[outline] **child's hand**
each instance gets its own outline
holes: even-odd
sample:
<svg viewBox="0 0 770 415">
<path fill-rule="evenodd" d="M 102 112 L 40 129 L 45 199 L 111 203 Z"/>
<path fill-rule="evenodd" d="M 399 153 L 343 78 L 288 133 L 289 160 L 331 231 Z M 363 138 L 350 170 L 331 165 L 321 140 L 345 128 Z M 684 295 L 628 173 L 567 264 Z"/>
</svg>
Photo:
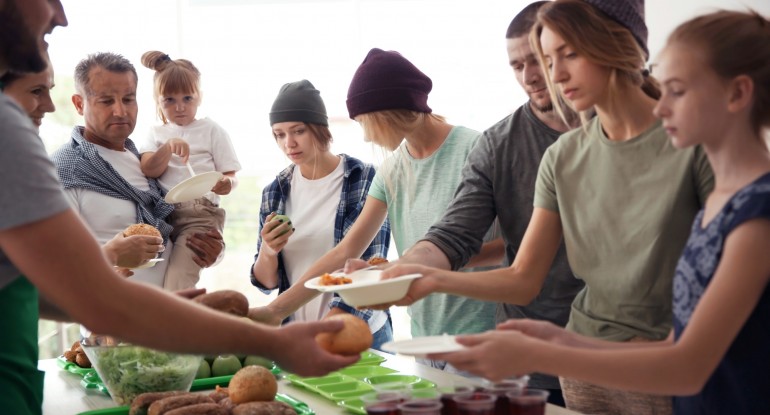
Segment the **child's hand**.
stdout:
<svg viewBox="0 0 770 415">
<path fill-rule="evenodd" d="M 181 138 L 173 138 L 169 140 L 164 144 L 168 147 L 172 154 L 178 155 L 181 159 L 182 163 L 187 163 L 189 156 L 189 144 Z"/>
<path fill-rule="evenodd" d="M 211 190 L 213 192 L 218 195 L 226 195 L 230 193 L 233 187 L 231 178 L 226 175 L 219 180 Z"/>
</svg>

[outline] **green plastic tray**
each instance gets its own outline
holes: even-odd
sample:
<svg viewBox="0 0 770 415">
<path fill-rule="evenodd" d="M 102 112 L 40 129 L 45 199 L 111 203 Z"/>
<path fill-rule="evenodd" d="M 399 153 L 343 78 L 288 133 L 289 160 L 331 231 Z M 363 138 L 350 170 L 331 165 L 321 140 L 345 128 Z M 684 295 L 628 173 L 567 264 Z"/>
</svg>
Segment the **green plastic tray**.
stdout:
<svg viewBox="0 0 770 415">
<path fill-rule="evenodd" d="M 294 398 L 289 395 L 278 393 L 276 396 L 276 401 L 280 401 L 286 403 L 294 408 L 298 415 L 315 415 L 315 412 L 305 403 Z M 119 407 L 107 408 L 83 412 L 77 415 L 128 415 L 130 407 L 128 406 L 121 406 Z"/>
<path fill-rule="evenodd" d="M 72 362 L 67 361 L 64 356 L 60 356 L 55 359 L 57 364 L 61 369 L 82 377 L 90 373 L 95 373 L 95 369 L 91 368 L 83 368 Z"/>
</svg>

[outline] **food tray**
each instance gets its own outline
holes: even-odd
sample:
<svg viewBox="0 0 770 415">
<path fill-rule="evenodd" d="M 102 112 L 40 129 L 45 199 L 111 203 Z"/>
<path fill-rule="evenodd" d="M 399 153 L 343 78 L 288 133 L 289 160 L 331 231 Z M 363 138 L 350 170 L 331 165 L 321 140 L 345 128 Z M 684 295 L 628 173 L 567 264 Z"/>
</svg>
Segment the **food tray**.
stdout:
<svg viewBox="0 0 770 415">
<path fill-rule="evenodd" d="M 353 366 L 364 365 L 379 365 L 387 359 L 380 355 L 370 351 L 362 352 L 360 360 L 356 362 Z"/>
<path fill-rule="evenodd" d="M 275 400 L 283 402 L 288 404 L 294 408 L 298 415 L 315 415 L 315 412 L 305 403 L 296 399 L 289 395 L 278 393 L 276 396 Z M 83 412 L 77 415 L 128 415 L 130 407 L 128 406 L 121 406 L 119 407 L 107 408 Z"/>
<path fill-rule="evenodd" d="M 396 370 L 379 366 L 353 365 L 322 377 L 311 377 L 305 378 L 290 374 L 284 376 L 292 385 L 306 389 L 336 403 L 354 413 L 365 414 L 363 403 L 360 398 L 361 396 L 374 391 L 379 388 L 392 389 L 408 388 L 413 389 L 422 389 L 435 388 L 435 384 L 417 376 L 398 373 Z"/>
<path fill-rule="evenodd" d="M 228 375 L 226 376 L 213 377 L 205 378 L 195 379 L 191 386 L 190 391 L 195 391 L 213 389 L 217 386 L 227 386 L 233 375 Z M 109 393 L 105 385 L 104 385 L 96 372 L 92 370 L 91 372 L 83 375 L 83 378 L 80 383 L 85 389 L 95 389 L 108 395 Z M 276 377 L 282 370 L 274 364 L 270 370 Z"/>
<path fill-rule="evenodd" d="M 64 356 L 60 356 L 55 359 L 57 364 L 61 369 L 74 374 L 82 377 L 90 373 L 95 373 L 95 368 L 83 368 L 72 362 L 67 361 Z"/>
</svg>

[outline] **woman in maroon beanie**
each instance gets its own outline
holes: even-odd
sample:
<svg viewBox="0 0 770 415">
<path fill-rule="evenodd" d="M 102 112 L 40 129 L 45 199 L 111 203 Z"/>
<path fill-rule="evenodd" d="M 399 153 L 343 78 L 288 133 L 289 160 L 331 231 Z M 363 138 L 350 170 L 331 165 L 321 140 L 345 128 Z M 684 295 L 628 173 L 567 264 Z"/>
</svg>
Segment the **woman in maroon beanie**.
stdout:
<svg viewBox="0 0 770 415">
<path fill-rule="evenodd" d="M 362 212 L 342 241 L 308 269 L 301 281 L 344 267 L 347 258 L 360 258 L 386 219 L 390 220 L 392 233 L 398 252 L 402 252 L 420 239 L 434 222 L 440 219 L 449 204 L 460 181 L 462 168 L 470 151 L 480 136 L 479 132 L 464 127 L 450 125 L 443 117 L 433 113 L 427 102 L 432 86 L 432 80 L 399 53 L 374 48 L 370 51 L 355 73 L 349 88 L 347 103 L 350 117 L 360 123 L 364 131 L 364 139 L 395 153 L 377 170 Z M 410 308 L 412 336 L 425 336 L 442 334 L 477 333 L 494 328 L 495 303 L 444 294 L 435 294 Z M 283 318 L 317 294 L 296 283 L 267 307 L 273 318 Z M 426 360 L 422 362 L 444 369 L 447 363 Z M 500 264 L 502 256 L 502 243 L 498 246 Z"/>
</svg>

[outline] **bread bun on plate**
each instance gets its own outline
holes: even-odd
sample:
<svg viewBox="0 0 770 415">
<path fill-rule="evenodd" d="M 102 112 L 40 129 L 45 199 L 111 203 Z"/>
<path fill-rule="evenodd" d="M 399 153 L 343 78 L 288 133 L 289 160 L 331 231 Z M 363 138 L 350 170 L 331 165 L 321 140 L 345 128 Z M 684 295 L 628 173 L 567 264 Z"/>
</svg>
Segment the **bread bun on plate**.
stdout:
<svg viewBox="0 0 770 415">
<path fill-rule="evenodd" d="M 150 225 L 141 223 L 131 225 L 123 231 L 123 235 L 126 237 L 137 235 L 151 236 L 162 237 L 161 233 L 154 227 Z"/>
</svg>

